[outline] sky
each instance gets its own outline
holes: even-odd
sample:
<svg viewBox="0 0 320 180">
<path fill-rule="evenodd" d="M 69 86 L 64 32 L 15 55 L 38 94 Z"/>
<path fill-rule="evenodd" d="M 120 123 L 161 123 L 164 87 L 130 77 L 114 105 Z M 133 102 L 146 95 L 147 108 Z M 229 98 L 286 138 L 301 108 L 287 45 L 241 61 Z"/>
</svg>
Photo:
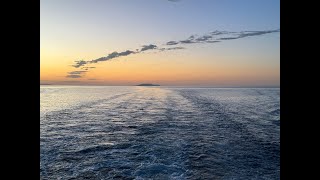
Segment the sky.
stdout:
<svg viewBox="0 0 320 180">
<path fill-rule="evenodd" d="M 280 86 L 280 0 L 155 0 L 40 0 L 40 84 L 83 85 L 133 85 L 143 83 L 153 83 L 168 86 L 210 86 L 214 87 L 255 86 Z"/>
</svg>

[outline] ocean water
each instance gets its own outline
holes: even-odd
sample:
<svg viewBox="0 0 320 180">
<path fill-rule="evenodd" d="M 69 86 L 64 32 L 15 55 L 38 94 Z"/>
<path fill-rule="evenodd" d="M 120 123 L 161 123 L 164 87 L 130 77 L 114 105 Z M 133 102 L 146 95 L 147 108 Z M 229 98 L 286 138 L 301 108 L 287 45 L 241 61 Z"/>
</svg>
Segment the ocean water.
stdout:
<svg viewBox="0 0 320 180">
<path fill-rule="evenodd" d="M 71 86 L 40 86 L 40 179 L 205 179 L 280 179 L 280 88 L 181 88 L 163 87 Z"/>
</svg>

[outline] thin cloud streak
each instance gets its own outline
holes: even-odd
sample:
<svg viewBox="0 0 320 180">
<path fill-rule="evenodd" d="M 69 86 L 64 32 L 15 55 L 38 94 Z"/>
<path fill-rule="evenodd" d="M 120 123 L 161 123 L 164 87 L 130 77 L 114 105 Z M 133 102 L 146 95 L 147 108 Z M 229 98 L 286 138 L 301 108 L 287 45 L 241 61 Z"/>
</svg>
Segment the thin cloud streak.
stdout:
<svg viewBox="0 0 320 180">
<path fill-rule="evenodd" d="M 88 72 L 86 71 L 70 71 L 72 72 L 68 72 L 68 74 L 73 75 L 78 75 Z"/>
<path fill-rule="evenodd" d="M 175 46 L 173 47 L 160 47 L 154 44 L 143 45 L 140 49 L 140 51 L 138 47 L 135 52 L 131 50 L 127 50 L 120 52 L 115 51 L 111 53 L 104 57 L 102 57 L 88 61 L 80 60 L 74 61 L 73 67 L 82 69 L 85 71 L 72 71 L 68 73 L 67 78 L 80 78 L 87 72 L 91 69 L 95 68 L 94 66 L 86 67 L 86 65 L 93 64 L 105 61 L 108 61 L 118 57 L 127 56 L 134 54 L 138 54 L 146 51 L 159 49 L 158 53 L 159 52 L 170 50 L 175 50 L 186 49 L 185 47 L 177 46 L 175 45 L 184 45 L 202 43 L 216 43 L 221 42 L 227 40 L 234 40 L 248 37 L 259 36 L 272 33 L 280 32 L 280 28 L 276 30 L 252 31 L 242 31 L 238 32 L 224 31 L 212 31 L 208 33 L 201 36 L 192 35 L 188 38 L 184 40 L 170 40 L 164 45 L 169 46 Z"/>
<path fill-rule="evenodd" d="M 156 49 L 158 47 L 155 45 L 151 44 L 149 45 L 145 45 L 141 48 L 140 52 L 152 49 Z"/>
<path fill-rule="evenodd" d="M 79 75 L 67 75 L 66 78 L 81 78 L 83 76 Z"/>
<path fill-rule="evenodd" d="M 106 61 L 119 57 L 123 56 L 127 56 L 131 54 L 141 53 L 139 52 L 155 49 L 158 47 L 155 45 L 151 44 L 149 45 L 143 45 L 140 51 L 134 51 L 128 50 L 121 52 L 116 52 L 116 51 L 111 53 L 104 57 L 100 57 L 100 58 L 89 61 L 79 60 L 80 61 L 75 61 L 75 64 L 71 66 L 78 68 L 88 64 L 94 64 L 99 62 Z M 88 70 L 90 68 L 83 67 L 83 69 L 87 69 Z M 89 67 L 92 68 L 96 68 L 94 67 Z"/>
<path fill-rule="evenodd" d="M 167 45 L 175 45 L 180 43 L 175 41 L 174 41 L 170 41 L 165 44 Z"/>
<path fill-rule="evenodd" d="M 75 61 L 75 65 L 73 65 L 73 67 L 78 68 L 85 65 L 86 63 L 87 65 L 87 61 L 81 60 L 77 60 L 79 61 Z"/>
<path fill-rule="evenodd" d="M 230 40 L 239 39 L 239 37 L 228 37 L 224 38 L 220 38 L 217 40 Z"/>
<path fill-rule="evenodd" d="M 196 42 L 189 39 L 185 40 L 180 41 L 181 44 L 185 44 L 196 43 Z"/>
</svg>

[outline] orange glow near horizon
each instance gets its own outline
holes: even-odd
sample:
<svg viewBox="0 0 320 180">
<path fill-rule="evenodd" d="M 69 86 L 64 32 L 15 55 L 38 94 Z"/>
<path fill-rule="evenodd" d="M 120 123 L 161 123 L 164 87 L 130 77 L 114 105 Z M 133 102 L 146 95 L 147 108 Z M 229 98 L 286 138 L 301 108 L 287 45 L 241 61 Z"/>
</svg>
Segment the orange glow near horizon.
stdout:
<svg viewBox="0 0 320 180">
<path fill-rule="evenodd" d="M 246 63 L 239 64 L 231 63 L 227 59 L 210 57 L 205 57 L 201 60 L 191 56 L 174 53 L 170 55 L 164 53 L 160 53 L 156 56 L 152 53 L 140 54 L 125 57 L 121 57 L 107 62 L 102 62 L 95 64 L 96 69 L 91 69 L 81 78 L 66 78 L 67 73 L 71 71 L 81 70 L 81 68 L 75 68 L 71 66 L 72 60 L 61 57 L 60 61 L 52 59 L 59 57 L 42 57 L 48 61 L 41 62 L 41 80 L 45 82 L 56 82 L 53 84 L 66 84 L 69 82 L 77 82 L 81 84 L 122 85 L 130 85 L 144 83 L 155 83 L 163 85 L 217 85 L 224 86 L 222 85 L 261 84 L 273 84 L 278 81 L 280 73 L 279 69 L 274 67 L 259 67 L 259 65 L 246 64 Z M 71 62 L 68 64 L 63 62 Z"/>
</svg>

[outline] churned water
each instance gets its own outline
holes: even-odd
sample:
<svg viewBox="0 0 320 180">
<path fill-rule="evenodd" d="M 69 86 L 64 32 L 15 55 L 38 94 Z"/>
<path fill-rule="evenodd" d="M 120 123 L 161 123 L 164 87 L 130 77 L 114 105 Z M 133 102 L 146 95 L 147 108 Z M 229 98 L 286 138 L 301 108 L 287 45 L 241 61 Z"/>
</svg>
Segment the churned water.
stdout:
<svg viewBox="0 0 320 180">
<path fill-rule="evenodd" d="M 158 87 L 114 87 L 102 86 L 98 87 L 88 86 L 40 86 L 40 179 L 229 179 L 280 179 L 280 88 L 180 88 Z"/>
</svg>

